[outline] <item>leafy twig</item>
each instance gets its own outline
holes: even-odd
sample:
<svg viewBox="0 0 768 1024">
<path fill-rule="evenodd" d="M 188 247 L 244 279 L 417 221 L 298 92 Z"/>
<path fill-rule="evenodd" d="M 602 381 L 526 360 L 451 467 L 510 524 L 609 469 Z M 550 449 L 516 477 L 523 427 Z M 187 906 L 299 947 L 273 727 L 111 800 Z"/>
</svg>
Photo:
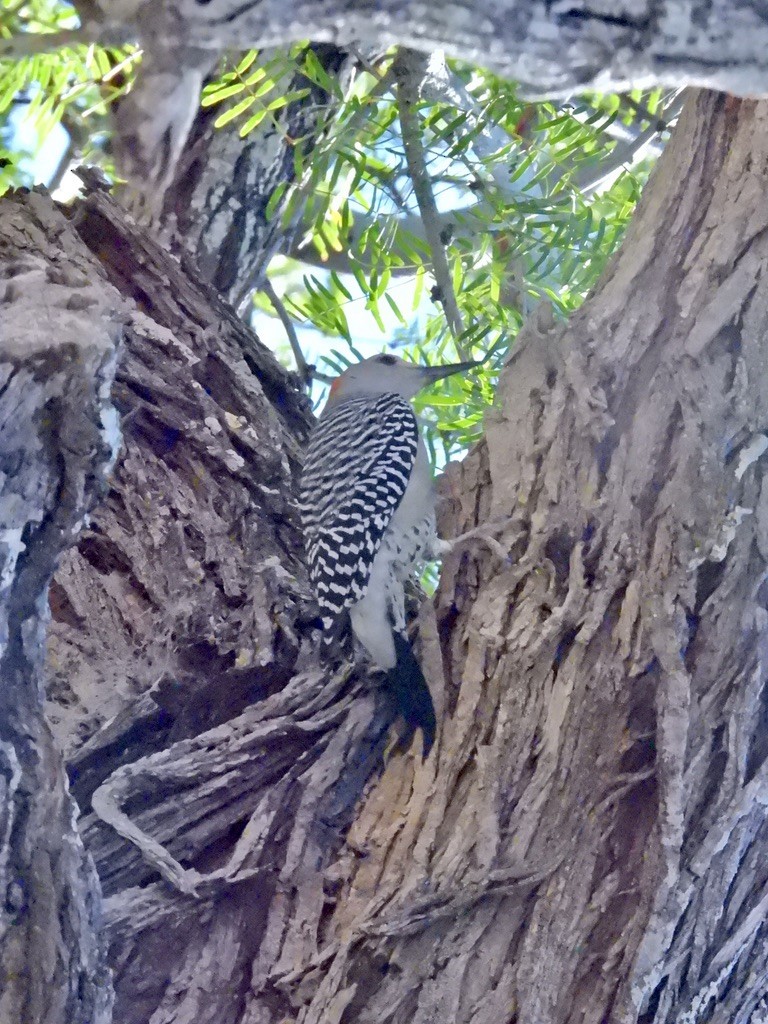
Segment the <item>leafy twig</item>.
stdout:
<svg viewBox="0 0 768 1024">
<path fill-rule="evenodd" d="M 0 40 L 0 59 L 9 58 L 16 59 L 41 53 L 51 52 L 64 48 L 68 48 L 100 42 L 104 45 L 122 45 L 129 41 L 127 37 L 119 40 L 111 38 L 107 44 L 100 36 L 96 26 L 90 24 L 76 29 L 70 29 L 53 32 L 23 32 Z"/>
<path fill-rule="evenodd" d="M 296 364 L 298 373 L 306 388 L 310 386 L 313 376 L 313 372 L 305 358 L 293 323 L 282 301 L 277 294 L 269 278 L 265 276 L 262 284 L 262 288 L 272 305 L 285 330 Z"/>
<path fill-rule="evenodd" d="M 291 190 L 295 198 L 296 212 L 293 220 L 295 225 L 300 222 L 304 199 L 315 187 L 313 162 L 309 160 L 299 180 L 293 183 Z M 339 118 L 344 109 L 343 104 L 328 120 L 327 124 L 316 133 L 315 149 L 326 148 L 333 145 L 334 140 L 333 129 L 338 128 Z M 368 111 L 366 103 L 362 103 L 347 119 L 343 126 L 343 131 L 346 136 L 351 138 L 359 126 L 365 122 Z M 368 95 L 368 101 L 385 95 L 392 85 L 393 79 L 392 70 L 388 69 L 376 83 Z M 298 243 L 299 247 L 305 244 L 312 232 L 307 231 L 304 237 L 300 238 Z"/>
<path fill-rule="evenodd" d="M 393 65 L 393 69 L 397 83 L 396 96 L 406 161 L 425 231 L 432 258 L 433 271 L 446 318 L 456 340 L 463 334 L 464 328 L 453 287 L 450 269 L 441 236 L 440 218 L 436 205 L 424 153 L 421 136 L 421 128 L 415 106 L 419 99 L 418 88 L 419 77 L 415 72 L 414 55 L 407 51 L 401 51 Z M 415 59 L 419 67 L 423 65 L 425 58 L 419 54 Z M 467 357 L 457 343 L 457 351 L 462 359 Z"/>
<path fill-rule="evenodd" d="M 670 124 L 681 110 L 684 100 L 682 92 L 677 94 L 651 124 L 638 134 L 634 140 L 625 144 L 617 144 L 612 153 L 595 168 L 586 168 L 576 179 L 576 188 L 584 194 L 590 194 L 610 175 L 626 165 L 631 166 L 637 159 L 640 152 L 661 132 L 668 129 Z"/>
<path fill-rule="evenodd" d="M 670 130 L 670 125 L 667 119 L 667 111 L 663 110 L 659 113 L 652 113 L 649 109 L 647 105 L 634 99 L 630 94 L 624 94 L 619 97 L 620 104 L 627 106 L 642 119 L 646 120 L 651 124 L 656 126 L 656 129 L 659 133 Z"/>
</svg>

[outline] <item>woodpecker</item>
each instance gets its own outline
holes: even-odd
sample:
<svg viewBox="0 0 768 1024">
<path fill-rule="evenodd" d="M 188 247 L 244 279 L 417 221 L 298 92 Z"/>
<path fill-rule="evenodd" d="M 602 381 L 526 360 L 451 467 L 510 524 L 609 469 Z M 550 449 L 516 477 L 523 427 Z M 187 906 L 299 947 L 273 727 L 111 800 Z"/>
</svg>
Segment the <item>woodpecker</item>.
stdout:
<svg viewBox="0 0 768 1024">
<path fill-rule="evenodd" d="M 404 584 L 418 564 L 441 552 L 436 532 L 434 487 L 427 453 L 410 400 L 423 388 L 443 378 L 481 365 L 473 361 L 432 368 L 410 363 L 390 354 L 381 354 L 351 366 L 332 382 L 329 397 L 311 436 L 300 482 L 299 501 L 310 577 L 326 633 L 334 634 L 347 616 L 353 632 L 376 665 L 387 671 L 388 684 L 410 729 L 422 729 L 424 758 L 428 755 L 435 736 L 436 722 L 432 698 L 405 631 Z"/>
</svg>

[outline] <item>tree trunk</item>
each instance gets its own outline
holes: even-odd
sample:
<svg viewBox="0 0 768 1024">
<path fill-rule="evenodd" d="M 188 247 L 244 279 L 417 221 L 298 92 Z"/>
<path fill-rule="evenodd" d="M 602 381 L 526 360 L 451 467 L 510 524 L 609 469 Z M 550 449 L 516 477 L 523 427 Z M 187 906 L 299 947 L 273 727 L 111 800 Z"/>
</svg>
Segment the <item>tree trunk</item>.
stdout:
<svg viewBox="0 0 768 1024">
<path fill-rule="evenodd" d="M 124 445 L 108 497 L 94 513 L 77 549 L 69 552 L 51 589 L 49 717 L 69 757 L 72 789 L 83 811 L 80 828 L 95 859 L 103 889 L 116 993 L 115 1021 L 240 1021 L 270 906 L 281 907 L 298 934 L 317 897 L 310 887 L 311 907 L 291 921 L 294 904 L 278 895 L 296 869 L 313 878 L 339 847 L 363 785 L 381 756 L 387 724 L 384 709 L 374 719 L 358 681 L 320 672 L 291 482 L 310 423 L 308 402 L 294 379 L 216 296 L 127 221 L 107 195 L 89 196 L 76 215 L 77 231 L 127 298 L 135 300 L 113 394 L 122 422 Z"/>
<path fill-rule="evenodd" d="M 483 442 L 445 477 L 444 533 L 495 520 L 510 558 L 501 566 L 490 551 L 462 549 L 446 561 L 439 593 L 420 616 L 420 654 L 440 710 L 438 743 L 428 761 L 384 749 L 390 712 L 370 679 L 320 668 L 291 493 L 310 417 L 295 383 L 217 298 L 125 219 L 103 193 L 88 197 L 64 233 L 68 263 L 90 261 L 131 303 L 114 393 L 125 442 L 107 497 L 62 563 L 51 588 L 48 715 L 69 759 L 85 839 L 104 889 L 117 1022 L 249 1024 L 443 1021 L 497 1024 L 745 1022 L 762 1020 L 768 949 L 762 930 L 768 887 L 761 851 L 766 841 L 765 589 L 768 507 L 763 499 L 764 408 L 768 408 L 768 213 L 768 104 L 697 94 L 649 184 L 625 244 L 593 297 L 565 328 L 541 313 L 526 329 L 502 378 Z M 24 788 L 39 840 L 47 813 L 49 845 L 78 850 L 31 786 Z M 52 917 L 59 905 L 26 863 L 18 875 Z M 39 615 L 24 630 L 36 686 L 42 633 Z M 58 468 L 83 451 L 97 468 L 100 448 L 73 445 L 63 434 Z M 72 945 L 93 943 L 84 915 L 72 925 Z M 94 398 L 66 406 L 93 424 Z M 98 305 L 88 308 L 81 335 L 104 320 Z M 70 881 L 82 877 L 82 856 L 61 866 Z M 86 1020 L 63 1012 L 28 1020 Z M 28 698 L 29 718 L 40 722 L 39 702 Z M 51 557 L 35 577 L 42 595 Z"/>
<path fill-rule="evenodd" d="M 322 980 L 300 1021 L 352 1020 L 498 1022 L 754 1022 L 763 1019 L 768 947 L 762 928 L 768 897 L 764 858 L 768 728 L 765 717 L 766 505 L 761 455 L 766 449 L 768 310 L 768 217 L 761 199 L 768 184 L 768 105 L 701 93 L 690 104 L 647 189 L 624 246 L 592 298 L 565 328 L 541 319 L 526 330 L 522 351 L 505 369 L 483 443 L 449 474 L 451 505 L 443 524 L 449 536 L 481 521 L 505 520 L 510 562 L 499 567 L 491 556 L 447 561 L 435 606 L 445 688 L 438 754 L 424 765 L 392 764 L 357 815 L 351 839 L 369 855 L 346 877 L 326 933 Z M 441 665 L 436 649 L 427 664 Z"/>
<path fill-rule="evenodd" d="M 0 206 L 0 285 L 2 289 L 2 349 L 0 356 L 0 727 L 0 1022 L 71 1022 L 75 1024 L 108 1024 L 111 990 L 105 965 L 98 882 L 75 825 L 76 808 L 67 791 L 62 760 L 43 716 L 42 697 L 48 584 L 62 552 L 73 543 L 96 497 L 104 491 L 105 477 L 117 452 L 119 435 L 109 399 L 122 300 L 47 198 L 35 193 L 5 199 Z"/>
</svg>

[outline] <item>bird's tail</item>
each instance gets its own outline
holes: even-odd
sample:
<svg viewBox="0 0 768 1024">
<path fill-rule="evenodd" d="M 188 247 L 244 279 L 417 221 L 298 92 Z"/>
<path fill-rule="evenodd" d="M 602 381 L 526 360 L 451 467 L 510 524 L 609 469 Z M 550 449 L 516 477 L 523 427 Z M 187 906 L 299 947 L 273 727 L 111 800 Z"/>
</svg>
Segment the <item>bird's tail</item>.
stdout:
<svg viewBox="0 0 768 1024">
<path fill-rule="evenodd" d="M 423 737 L 423 757 L 426 759 L 434 742 L 436 730 L 436 719 L 432 697 L 423 674 L 408 639 L 395 629 L 393 633 L 396 656 L 396 665 L 387 674 L 388 687 L 394 696 L 399 710 L 411 730 L 421 729 Z"/>
</svg>

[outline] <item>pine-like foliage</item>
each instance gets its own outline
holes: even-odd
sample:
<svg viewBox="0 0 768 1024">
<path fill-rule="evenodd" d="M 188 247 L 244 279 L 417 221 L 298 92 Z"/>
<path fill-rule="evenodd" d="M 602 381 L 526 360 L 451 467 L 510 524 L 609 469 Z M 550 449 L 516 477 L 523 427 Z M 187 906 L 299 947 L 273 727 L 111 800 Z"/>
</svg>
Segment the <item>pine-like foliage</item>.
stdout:
<svg viewBox="0 0 768 1024">
<path fill-rule="evenodd" d="M 512 84 L 488 72 L 434 55 L 423 59 L 424 78 L 414 92 L 414 70 L 404 74 L 401 57 L 393 50 L 370 60 L 354 55 L 341 75 L 329 75 L 310 46 L 301 44 L 281 53 L 252 51 L 225 61 L 217 77 L 203 90 L 202 105 L 217 109 L 216 125 L 245 137 L 267 123 L 281 130 L 280 111 L 318 86 L 332 101 L 310 148 L 293 138 L 295 180 L 277 185 L 266 214 L 284 219 L 292 251 L 275 259 L 270 272 L 275 291 L 295 323 L 299 341 L 322 376 L 384 345 L 433 364 L 490 354 L 484 371 L 464 381 L 452 377 L 422 401 L 420 411 L 432 426 L 428 438 L 438 463 L 466 448 L 480 433 L 483 411 L 491 401 L 496 374 L 522 323 L 536 303 L 548 300 L 561 316 L 578 308 L 618 245 L 644 182 L 678 108 L 677 96 L 662 93 L 580 97 L 559 104 L 525 101 Z M 78 28 L 72 7 L 54 0 L 0 0 L 1 30 L 7 51 L 27 54 L 0 59 L 0 188 L 27 182 L 8 116 L 22 106 L 40 147 L 56 122 L 64 121 L 72 143 L 68 159 L 99 162 L 109 170 L 109 103 L 129 88 L 142 54 L 135 48 L 110 49 L 79 44 L 49 52 L 35 45 L 40 34 Z M 272 298 L 256 293 L 253 304 L 260 315 L 276 316 Z"/>
</svg>

